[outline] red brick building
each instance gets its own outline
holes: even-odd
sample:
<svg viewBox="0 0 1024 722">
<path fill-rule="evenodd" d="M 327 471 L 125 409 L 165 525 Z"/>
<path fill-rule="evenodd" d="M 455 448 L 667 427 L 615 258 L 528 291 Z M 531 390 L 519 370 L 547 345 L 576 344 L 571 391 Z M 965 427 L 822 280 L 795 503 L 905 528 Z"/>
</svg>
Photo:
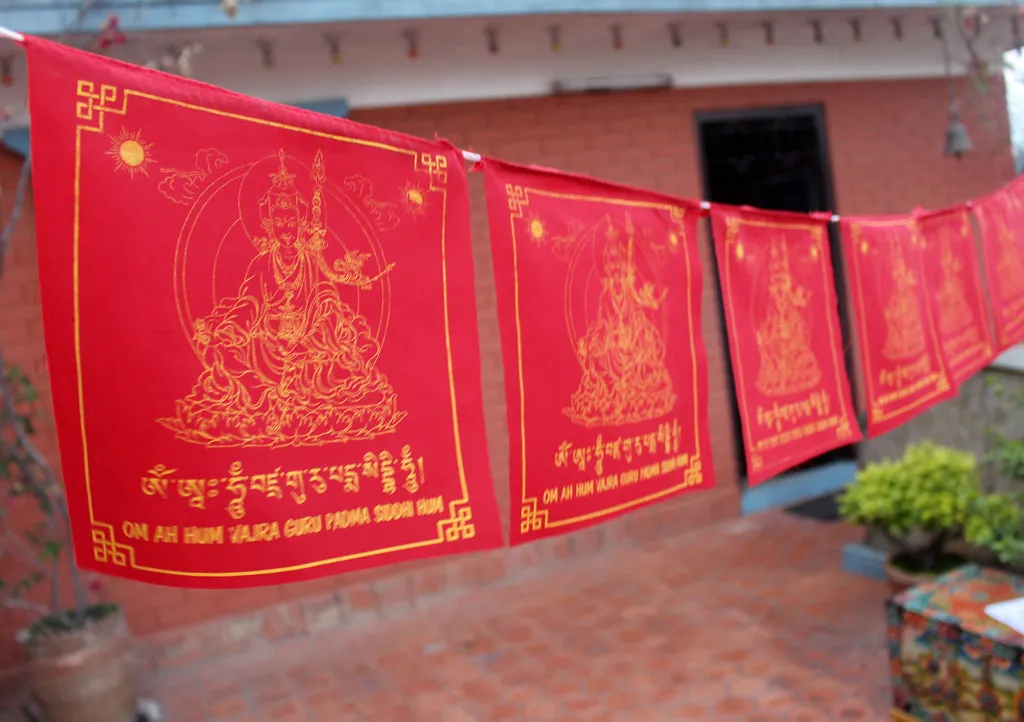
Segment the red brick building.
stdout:
<svg viewBox="0 0 1024 722">
<path fill-rule="evenodd" d="M 998 78 L 984 94 L 970 91 L 964 107 L 976 149 L 959 160 L 942 156 L 949 100 L 941 52 L 925 12 L 904 10 L 895 24 L 892 12 L 836 12 L 670 17 L 657 15 L 502 18 L 498 53 L 488 53 L 487 19 L 417 21 L 415 61 L 403 26 L 383 20 L 345 28 L 342 65 L 329 62 L 321 26 L 162 30 L 164 20 L 138 21 L 152 44 L 200 40 L 206 47 L 194 61 L 196 77 L 255 95 L 348 115 L 357 121 L 426 137 L 439 135 L 480 153 L 550 166 L 681 196 L 800 210 L 830 209 L 847 214 L 901 213 L 916 206 L 937 207 L 988 193 L 1013 176 L 1004 97 Z M 103 595 L 125 604 L 134 632 L 153 639 L 160 663 L 239 651 L 286 636 L 311 635 L 328 626 L 357 624 L 368 615 L 397 615 L 475 586 L 513 581 L 539 569 L 616 545 L 657 538 L 660 528 L 693 527 L 836 490 L 850 479 L 858 455 L 855 448 L 766 485 L 757 495 L 746 494 L 711 246 L 702 238 L 701 253 L 706 273 L 703 327 L 710 368 L 710 419 L 718 488 L 676 499 L 592 529 L 512 550 L 385 568 L 307 583 L 239 591 L 188 591 L 103 579 Z M 481 180 L 470 175 L 486 420 L 492 468 L 503 513 L 507 515 L 508 446 L 502 373 L 488 235 Z M 25 368 L 45 391 L 47 383 L 30 201 L 13 241 L 0 287 L 0 341 L 9 360 Z M 0 205 L 4 219 L 10 211 L 25 136 L 14 119 L 0 157 Z M 549 86 L 559 79 L 622 91 L 552 95 Z M 24 61 L 16 61 L 17 86 L 0 96 L 0 104 L 23 98 Z M 1009 46 L 1009 20 L 993 21 L 992 47 Z M 0 644 L 0 669 L 16 665 L 18 652 L 12 642 Z M 3 611 L 0 638 L 11 639 L 22 618 Z M 44 425 L 40 442 L 52 459 L 58 459 L 52 425 Z M 254 38 L 274 37 L 272 61 L 261 60 Z M 624 47 L 615 50 L 611 25 L 620 25 Z M 144 62 L 130 42 L 120 53 Z"/>
</svg>

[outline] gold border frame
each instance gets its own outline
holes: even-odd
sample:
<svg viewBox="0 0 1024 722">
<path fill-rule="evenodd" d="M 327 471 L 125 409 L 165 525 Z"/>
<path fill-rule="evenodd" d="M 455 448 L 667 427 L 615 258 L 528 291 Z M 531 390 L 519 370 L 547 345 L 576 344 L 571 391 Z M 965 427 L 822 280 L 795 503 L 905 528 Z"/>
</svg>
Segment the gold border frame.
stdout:
<svg viewBox="0 0 1024 722">
<path fill-rule="evenodd" d="M 867 314 L 863 296 L 863 278 L 858 251 L 861 242 L 867 243 L 861 236 L 861 228 L 877 228 L 904 227 L 910 230 L 912 238 L 920 234 L 915 219 L 909 218 L 905 220 L 852 220 L 848 222 L 851 232 L 849 240 L 849 249 L 855 276 L 854 283 L 856 290 L 858 307 L 857 312 L 861 349 L 867 389 L 867 399 L 870 405 L 869 420 L 871 424 L 881 423 L 914 409 L 949 391 L 951 378 L 949 370 L 946 366 L 932 312 L 931 305 L 926 299 L 924 309 L 931 337 L 931 351 L 939 363 L 944 376 L 935 384 L 935 390 L 899 408 L 885 413 L 873 402 L 876 397 L 871 357 L 866 347 L 868 337 L 866 321 Z M 919 258 L 914 267 L 923 279 L 923 270 Z"/>
<path fill-rule="evenodd" d="M 1010 305 L 1024 300 L 1024 296 L 1008 300 L 995 298 L 997 294 L 998 278 L 993 278 L 994 271 L 990 265 L 989 239 L 1000 232 L 996 226 L 1001 223 L 1013 237 L 1018 247 L 1018 252 L 1024 261 L 1024 253 L 1020 247 L 1020 242 L 1013 231 L 1009 230 L 1008 201 L 1001 204 L 995 200 L 988 200 L 981 202 L 975 202 L 972 208 L 981 232 L 980 237 L 981 256 L 984 266 L 982 271 L 991 304 L 991 313 L 995 322 L 995 345 L 1004 351 L 1020 342 L 1012 339 L 1019 338 L 1024 330 L 1024 307 L 1015 314 L 1010 310 Z M 994 218 L 996 214 L 1002 215 L 1002 219 Z M 997 239 L 991 243 L 998 244 L 1001 242 Z M 1015 329 L 1016 333 L 1009 333 Z"/>
<path fill-rule="evenodd" d="M 531 195 L 553 199 L 607 204 L 621 207 L 649 209 L 667 211 L 681 227 L 687 211 L 684 207 L 673 204 L 586 195 L 558 193 L 530 187 L 508 184 L 506 188 L 508 203 L 513 262 L 514 309 L 520 426 L 520 458 L 522 473 L 520 507 L 520 535 L 577 524 L 636 507 L 700 484 L 703 477 L 700 440 L 699 405 L 694 402 L 694 450 L 682 483 L 617 505 L 589 513 L 552 521 L 550 517 L 550 509 L 545 507 L 540 499 L 527 495 L 526 411 L 522 348 L 522 327 L 520 307 L 519 255 L 516 221 L 523 218 L 523 210 L 529 206 Z M 699 377 L 696 353 L 695 323 L 689 323 L 689 338 L 693 371 L 693 400 L 699 399 Z M 683 249 L 686 266 L 686 311 L 692 320 L 693 309 L 691 302 L 693 275 L 689 250 Z M 685 235 L 682 244 L 694 240 Z"/>
<path fill-rule="evenodd" d="M 98 562 L 156 574 L 202 578 L 226 578 L 260 576 L 298 571 L 375 556 L 472 538 L 476 535 L 463 457 L 450 332 L 448 274 L 446 247 L 448 159 L 446 155 L 396 147 L 384 143 L 353 138 L 224 111 L 133 90 L 120 90 L 115 86 L 79 79 L 75 90 L 79 99 L 76 105 L 74 193 L 73 222 L 73 261 L 74 345 L 82 455 L 94 558 Z M 82 144 L 83 132 L 103 133 L 107 114 L 124 117 L 131 97 L 326 139 L 389 151 L 410 157 L 415 171 L 428 173 L 430 191 L 442 193 L 441 262 L 447 362 L 456 458 L 462 498 L 448 503 L 449 518 L 437 521 L 437 536 L 424 540 L 283 567 L 232 572 L 193 572 L 138 565 L 134 547 L 118 541 L 114 525 L 96 519 L 93 501 L 86 429 L 81 355 L 80 266 L 80 225 Z"/>
<path fill-rule="evenodd" d="M 971 269 L 977 297 L 979 320 L 983 323 L 984 335 L 983 341 L 979 342 L 980 352 L 976 353 L 969 368 L 977 368 L 979 359 L 991 359 L 994 351 L 992 333 L 987 319 L 988 304 L 985 298 L 983 272 L 977 265 L 977 243 L 969 224 L 969 210 L 965 208 L 955 213 L 960 216 L 959 234 L 969 245 L 970 256 L 973 265 Z M 929 244 L 925 231 L 928 224 L 936 223 L 944 217 L 936 217 L 920 219 L 916 221 L 921 238 L 923 247 L 927 248 Z M 939 346 L 942 346 L 941 329 L 935 328 L 939 338 Z M 952 381 L 953 377 L 953 369 L 947 367 L 947 373 Z"/>
<path fill-rule="evenodd" d="M 787 231 L 808 232 L 814 244 L 827 249 L 831 260 L 831 250 L 827 248 L 826 229 L 823 224 L 793 222 L 788 223 L 752 220 L 736 214 L 726 219 L 727 232 L 724 244 L 725 256 L 725 267 L 723 295 L 731 297 L 732 283 L 732 249 L 739 240 L 743 225 Z M 740 372 L 737 377 L 737 384 L 742 404 L 740 410 L 746 449 L 752 450 L 756 448 L 751 438 L 749 421 L 744 369 L 742 355 L 738 353 Z M 836 343 L 838 316 L 830 316 L 827 324 L 837 392 L 842 390 L 845 374 L 845 364 L 839 358 L 836 351 Z M 849 421 L 853 413 L 849 384 L 847 380 L 845 398 L 841 396 L 839 405 L 844 424 L 834 430 L 840 441 L 853 436 Z M 819 266 L 826 284 L 833 284 L 833 298 L 837 295 L 832 278 L 832 264 L 826 265 L 824 252 L 819 248 Z M 730 302 L 728 306 L 730 326 L 735 329 L 736 323 L 734 305 Z M 750 450 L 750 456 L 753 470 L 761 470 L 754 462 L 760 460 L 760 454 Z M 842 347 L 841 335 L 838 346 Z M 779 464 L 786 464 L 783 459 Z"/>
</svg>

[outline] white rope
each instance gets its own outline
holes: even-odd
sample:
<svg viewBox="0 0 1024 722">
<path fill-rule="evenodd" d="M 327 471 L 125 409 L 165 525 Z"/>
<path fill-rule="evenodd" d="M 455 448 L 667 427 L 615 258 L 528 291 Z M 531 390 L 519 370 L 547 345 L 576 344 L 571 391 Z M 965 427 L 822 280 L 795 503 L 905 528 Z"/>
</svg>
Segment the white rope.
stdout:
<svg viewBox="0 0 1024 722">
<path fill-rule="evenodd" d="M 0 37 L 5 37 L 9 39 L 13 40 L 19 43 L 23 43 L 25 39 L 23 35 L 0 25 Z"/>
</svg>

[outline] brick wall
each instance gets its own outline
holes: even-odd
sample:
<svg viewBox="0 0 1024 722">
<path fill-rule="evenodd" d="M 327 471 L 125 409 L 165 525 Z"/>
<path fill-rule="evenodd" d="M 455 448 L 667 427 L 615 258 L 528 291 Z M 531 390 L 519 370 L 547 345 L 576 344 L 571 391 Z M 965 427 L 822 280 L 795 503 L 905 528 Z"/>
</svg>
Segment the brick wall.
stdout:
<svg viewBox="0 0 1024 722">
<path fill-rule="evenodd" d="M 977 151 L 959 162 L 941 157 L 947 99 L 945 82 L 936 80 L 686 90 L 397 108 L 354 113 L 356 120 L 422 136 L 440 135 L 464 147 L 516 161 L 532 162 L 688 197 L 701 197 L 693 112 L 816 103 L 824 104 L 838 207 L 843 213 L 895 213 L 920 205 L 934 207 L 987 193 L 1011 177 L 1002 87 L 969 105 Z M 710 421 L 719 489 L 672 501 L 595 529 L 517 549 L 438 562 L 406 565 L 307 583 L 234 592 L 178 590 L 107 580 L 102 593 L 125 604 L 134 630 L 141 635 L 159 634 L 162 660 L 175 661 L 240 649 L 257 641 L 313 633 L 327 625 L 358 622 L 366 615 L 397 614 L 454 590 L 518 578 L 544 564 L 595 551 L 606 545 L 656 537 L 662 529 L 691 527 L 738 513 L 735 453 L 713 276 L 706 272 L 704 334 L 710 360 Z M 494 474 L 503 510 L 508 508 L 506 420 L 494 292 L 480 177 L 471 175 L 471 186 L 487 430 Z M 44 388 L 46 384 L 31 211 L 15 237 L 0 291 L 0 340 L 9 359 L 25 367 Z M 17 176 L 18 160 L 0 153 L 0 201 L 6 218 Z M 0 670 L 17 662 L 17 650 L 8 642 L 20 619 L 0 611 Z M 57 458 L 52 427 L 44 423 L 41 440 L 44 449 Z M 708 244 L 702 241 L 701 254 L 707 270 L 710 259 Z M 208 623 L 185 634 L 184 625 Z"/>
</svg>

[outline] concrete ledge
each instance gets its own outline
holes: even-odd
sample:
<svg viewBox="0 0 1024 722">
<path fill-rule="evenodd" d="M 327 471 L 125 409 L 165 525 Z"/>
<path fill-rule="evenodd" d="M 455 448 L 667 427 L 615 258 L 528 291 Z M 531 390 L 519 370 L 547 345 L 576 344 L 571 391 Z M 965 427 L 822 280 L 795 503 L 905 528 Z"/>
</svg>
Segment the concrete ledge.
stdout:
<svg viewBox="0 0 1024 722">
<path fill-rule="evenodd" d="M 0 133 L 0 145 L 23 158 L 27 156 L 29 152 L 30 140 L 28 128 L 9 128 Z"/>
<path fill-rule="evenodd" d="M 988 367 L 988 369 L 1017 373 L 1024 373 L 1024 343 L 1010 348 L 994 360 Z"/>
<path fill-rule="evenodd" d="M 838 461 L 811 469 L 782 475 L 755 487 L 746 489 L 741 496 L 741 514 L 748 515 L 775 508 L 786 507 L 841 490 L 851 483 L 856 475 L 857 465 L 855 461 Z"/>
<path fill-rule="evenodd" d="M 843 569 L 848 573 L 880 581 L 886 581 L 886 575 L 884 567 L 887 554 L 882 550 L 859 543 L 852 543 L 844 546 L 842 552 Z"/>
</svg>

